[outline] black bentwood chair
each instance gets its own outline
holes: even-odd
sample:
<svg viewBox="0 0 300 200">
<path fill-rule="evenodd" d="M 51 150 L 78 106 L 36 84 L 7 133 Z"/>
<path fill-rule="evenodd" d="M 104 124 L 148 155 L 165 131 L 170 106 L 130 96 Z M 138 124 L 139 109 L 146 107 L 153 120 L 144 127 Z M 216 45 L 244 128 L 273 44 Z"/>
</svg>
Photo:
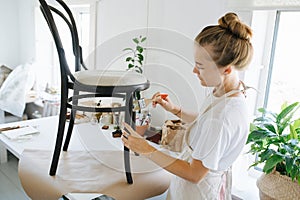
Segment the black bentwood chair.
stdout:
<svg viewBox="0 0 300 200">
<path fill-rule="evenodd" d="M 55 0 L 61 6 L 64 11 L 62 12 L 55 8 L 47 4 L 46 0 L 39 0 L 40 4 L 40 8 L 45 18 L 54 39 L 59 59 L 61 76 L 61 105 L 60 109 L 58 129 L 55 147 L 49 174 L 52 176 L 56 174 L 58 164 L 64 136 L 64 132 L 66 121 L 67 108 L 71 109 L 71 114 L 67 134 L 64 143 L 63 150 L 67 151 L 71 137 L 75 119 L 76 111 L 93 112 L 125 112 L 125 122 L 130 124 L 135 129 L 135 112 L 133 112 L 133 93 L 147 89 L 150 85 L 148 80 L 142 75 L 135 72 L 123 71 L 87 70 L 82 59 L 82 50 L 79 44 L 78 35 L 75 21 L 69 8 L 62 0 Z M 52 13 L 54 13 L 63 19 L 69 28 L 71 33 L 74 58 L 75 60 L 75 73 L 71 74 L 65 55 L 65 53 L 61 39 L 54 19 Z M 124 106 L 116 107 L 109 107 L 83 106 L 78 104 L 79 100 L 96 97 L 109 97 L 120 98 L 124 101 Z M 126 177 L 129 184 L 133 183 L 130 166 L 129 149 L 124 146 L 124 160 Z M 73 90 L 73 95 L 69 98 L 69 90 Z M 81 66 L 86 70 L 81 71 Z"/>
</svg>

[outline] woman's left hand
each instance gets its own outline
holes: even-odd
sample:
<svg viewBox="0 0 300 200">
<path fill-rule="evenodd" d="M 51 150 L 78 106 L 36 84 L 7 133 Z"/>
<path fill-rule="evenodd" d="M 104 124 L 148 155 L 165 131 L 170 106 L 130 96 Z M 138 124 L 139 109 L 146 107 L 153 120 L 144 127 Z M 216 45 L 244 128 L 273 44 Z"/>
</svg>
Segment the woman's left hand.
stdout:
<svg viewBox="0 0 300 200">
<path fill-rule="evenodd" d="M 129 124 L 125 123 L 123 123 L 124 129 L 123 128 L 122 140 L 123 144 L 129 149 L 139 154 L 143 154 L 145 155 L 150 154 L 156 150 L 155 148 L 151 146 L 148 142 L 135 131 L 132 128 Z"/>
</svg>

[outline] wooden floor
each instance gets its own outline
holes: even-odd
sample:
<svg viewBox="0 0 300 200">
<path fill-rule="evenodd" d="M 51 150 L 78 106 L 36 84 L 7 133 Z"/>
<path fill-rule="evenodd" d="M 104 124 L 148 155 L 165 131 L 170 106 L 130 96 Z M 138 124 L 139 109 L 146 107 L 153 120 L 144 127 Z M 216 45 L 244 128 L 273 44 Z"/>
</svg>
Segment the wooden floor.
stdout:
<svg viewBox="0 0 300 200">
<path fill-rule="evenodd" d="M 28 198 L 26 194 L 22 188 L 18 175 L 18 159 L 11 154 L 9 152 L 8 157 L 8 161 L 9 162 L 0 164 L 0 200 L 28 200 L 31 198 Z"/>
</svg>

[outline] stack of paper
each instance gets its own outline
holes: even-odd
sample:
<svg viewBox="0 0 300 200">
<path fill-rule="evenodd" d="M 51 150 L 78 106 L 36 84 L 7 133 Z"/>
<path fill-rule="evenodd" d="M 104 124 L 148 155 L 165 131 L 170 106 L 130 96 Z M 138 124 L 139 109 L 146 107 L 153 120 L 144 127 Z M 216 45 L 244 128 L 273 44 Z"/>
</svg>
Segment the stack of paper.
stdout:
<svg viewBox="0 0 300 200">
<path fill-rule="evenodd" d="M 12 140 L 18 139 L 33 135 L 34 134 L 40 133 L 39 132 L 39 131 L 33 127 L 31 126 L 24 126 L 26 127 L 22 127 L 11 130 L 2 131 L 1 133 L 8 138 Z"/>
</svg>

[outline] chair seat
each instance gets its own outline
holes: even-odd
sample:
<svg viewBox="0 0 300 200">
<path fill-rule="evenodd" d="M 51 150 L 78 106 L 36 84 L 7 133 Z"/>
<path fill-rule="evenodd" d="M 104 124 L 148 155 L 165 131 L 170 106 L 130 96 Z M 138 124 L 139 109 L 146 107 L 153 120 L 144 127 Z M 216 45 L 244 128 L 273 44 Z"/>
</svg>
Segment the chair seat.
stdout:
<svg viewBox="0 0 300 200">
<path fill-rule="evenodd" d="M 102 70 L 87 70 L 85 71 L 79 71 L 75 73 L 74 74 L 74 78 L 75 76 L 76 80 L 83 84 L 87 85 L 100 86 L 126 86 L 143 84 L 147 82 L 147 80 L 145 76 L 141 74 L 134 71 L 124 71 Z"/>
</svg>

